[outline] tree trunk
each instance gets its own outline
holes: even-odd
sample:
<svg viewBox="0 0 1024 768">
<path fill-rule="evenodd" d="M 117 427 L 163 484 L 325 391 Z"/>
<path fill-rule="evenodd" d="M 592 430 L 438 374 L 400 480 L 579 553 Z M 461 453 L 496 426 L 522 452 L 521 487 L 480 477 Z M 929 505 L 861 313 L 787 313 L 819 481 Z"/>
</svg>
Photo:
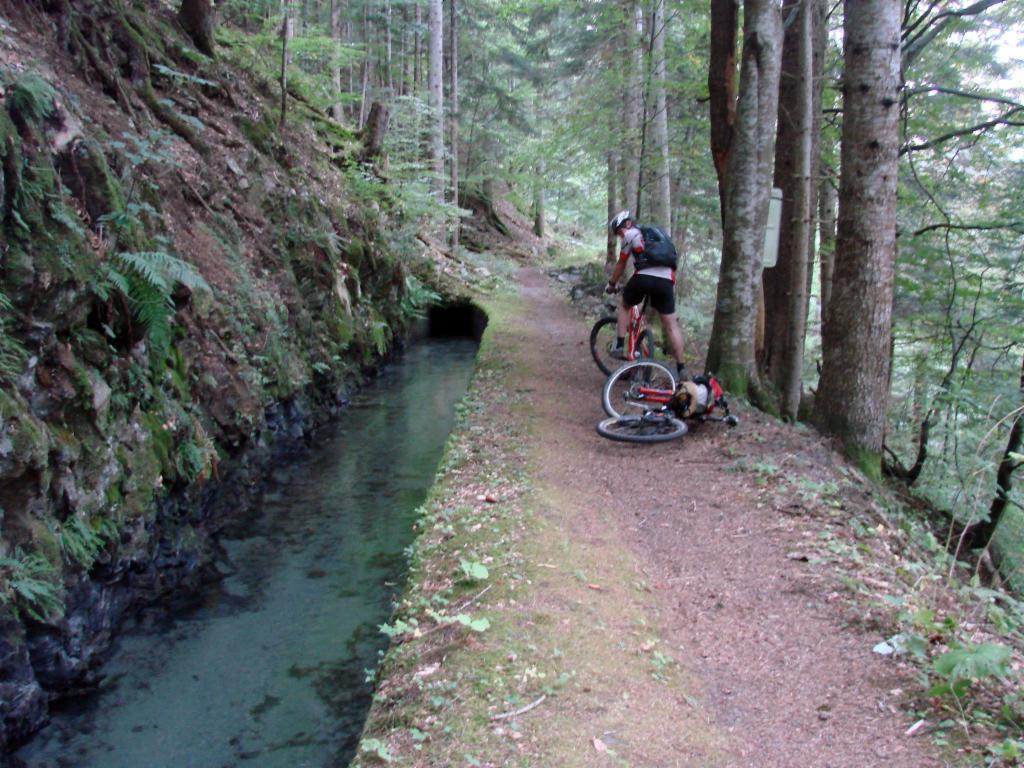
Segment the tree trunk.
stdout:
<svg viewBox="0 0 1024 768">
<path fill-rule="evenodd" d="M 394 88 L 393 71 L 393 41 L 392 18 L 392 8 L 390 0 L 385 3 L 385 73 L 384 84 L 387 87 L 389 95 L 393 95 Z"/>
<path fill-rule="evenodd" d="M 443 102 L 443 19 L 442 0 L 430 0 L 429 11 L 429 98 L 431 129 L 430 156 L 432 162 L 433 174 L 432 185 L 437 202 L 444 202 L 444 125 Z"/>
<path fill-rule="evenodd" d="M 214 24 L 214 10 L 211 0 L 182 0 L 179 10 L 178 17 L 183 28 L 201 52 L 211 57 L 215 55 Z"/>
<path fill-rule="evenodd" d="M 335 98 L 339 97 L 342 89 L 341 72 L 341 66 L 338 59 L 342 33 L 341 14 L 342 0 L 331 0 L 330 13 L 330 25 L 335 61 L 332 62 L 332 81 Z M 331 106 L 331 115 L 335 120 L 340 122 L 343 118 L 343 107 L 340 99 Z"/>
<path fill-rule="evenodd" d="M 802 388 L 803 353 L 806 329 L 808 278 L 813 230 L 811 226 L 815 186 L 812 178 L 813 110 L 814 106 L 812 57 L 814 6 L 809 0 L 786 0 L 783 6 L 783 16 L 796 11 L 797 18 L 786 30 L 782 56 L 774 181 L 774 185 L 782 190 L 783 198 L 777 265 L 764 271 L 763 280 L 766 319 L 764 352 L 760 355 L 761 372 L 773 382 L 780 395 L 781 414 L 796 421 Z"/>
<path fill-rule="evenodd" d="M 535 173 L 533 195 L 533 233 L 538 237 L 544 238 L 545 234 L 545 200 L 543 179 L 545 171 L 543 159 L 537 159 L 535 167 Z"/>
<path fill-rule="evenodd" d="M 458 65 L 458 0 L 450 0 L 450 106 L 451 110 L 450 121 L 450 138 L 451 199 L 454 206 L 458 207 L 459 193 L 459 162 L 458 139 L 460 112 L 459 100 Z M 452 222 L 451 249 L 453 254 L 457 252 L 460 236 L 460 219 L 457 215 Z"/>
<path fill-rule="evenodd" d="M 811 261 L 814 208 L 816 186 L 812 177 L 813 115 L 813 75 L 812 58 L 814 10 L 809 0 L 804 0 L 796 25 L 798 29 L 798 117 L 795 140 L 796 158 L 792 219 L 792 247 L 787 310 L 787 335 L 780 368 L 781 414 L 793 422 L 797 421 L 802 392 L 802 378 L 808 307 L 808 276 L 811 269 Z"/>
<path fill-rule="evenodd" d="M 638 3 L 633 0 L 627 0 L 625 4 L 626 20 L 625 43 L 628 59 L 623 103 L 625 112 L 623 145 L 624 151 L 624 177 L 623 181 L 624 205 L 636 215 L 639 208 L 640 148 L 641 115 L 643 110 L 642 99 L 642 12 Z"/>
<path fill-rule="evenodd" d="M 999 525 L 1008 504 L 1012 487 L 1013 474 L 1021 465 L 1020 455 L 1024 441 L 1024 359 L 1022 359 L 1020 379 L 1020 391 L 1021 397 L 1014 414 L 1008 441 L 997 470 L 996 493 L 991 503 L 988 519 L 970 524 L 960 538 L 958 556 L 971 550 L 988 548 Z M 993 553 L 993 560 L 998 568 L 999 562 L 999 553 Z"/>
<path fill-rule="evenodd" d="M 608 222 L 610 223 L 618 211 L 617 188 L 617 182 L 619 170 L 614 150 L 609 150 L 607 154 L 607 206 Z M 606 264 L 615 263 L 617 240 L 615 234 L 606 226 L 607 239 L 606 244 Z"/>
<path fill-rule="evenodd" d="M 286 123 L 287 103 L 287 72 L 289 60 L 289 43 L 293 29 L 291 15 L 291 0 L 284 0 L 282 7 L 283 16 L 281 29 L 282 49 L 280 73 L 280 83 L 281 95 L 279 125 L 279 130 L 283 132 Z"/>
<path fill-rule="evenodd" d="M 656 98 L 653 134 L 653 139 L 656 151 L 657 170 L 656 199 L 652 208 L 652 212 L 658 224 L 664 228 L 671 236 L 672 222 L 670 160 L 666 82 L 665 38 L 667 33 L 667 20 L 665 12 L 665 0 L 656 0 L 653 21 L 653 35 L 654 77 Z"/>
<path fill-rule="evenodd" d="M 823 174 L 820 184 L 819 197 L 819 265 L 820 295 L 819 310 L 822 329 L 825 325 L 828 311 L 831 301 L 835 251 L 837 192 L 831 174 Z"/>
<path fill-rule="evenodd" d="M 408 67 L 408 52 L 407 48 L 408 36 L 408 7 L 403 5 L 400 14 L 400 31 L 398 43 L 399 54 L 399 58 L 396 89 L 395 93 L 399 96 L 407 95 Z"/>
<path fill-rule="evenodd" d="M 738 24 L 738 0 L 711 0 L 711 32 L 709 62 L 709 75 L 710 145 L 718 181 L 721 217 L 724 223 L 727 179 L 727 165 L 736 117 L 736 40 Z"/>
<path fill-rule="evenodd" d="M 348 64 L 348 93 L 351 94 L 355 92 L 355 66 L 351 57 Z M 353 45 L 354 26 L 351 20 L 345 21 L 345 39 L 349 46 Z M 354 105 L 349 104 L 347 111 L 350 116 L 354 114 Z"/>
<path fill-rule="evenodd" d="M 898 0 L 845 0 L 843 114 L 838 229 L 832 295 L 823 334 L 823 367 L 816 399 L 816 421 L 823 430 L 839 438 L 850 455 L 873 477 L 879 477 L 888 398 L 894 265 L 896 250 L 896 199 L 898 171 L 900 68 L 900 34 L 902 3 Z"/>
<path fill-rule="evenodd" d="M 368 6 L 364 6 L 362 25 L 362 32 L 363 42 L 367 49 L 363 59 L 360 95 L 360 104 L 357 123 L 358 130 L 363 130 L 368 114 L 369 102 L 368 100 L 369 88 L 374 58 L 372 54 Z"/>
<path fill-rule="evenodd" d="M 728 156 L 723 248 L 714 321 L 708 355 L 708 367 L 717 373 L 727 389 L 739 395 L 758 394 L 759 385 L 754 357 L 758 286 L 760 282 L 770 189 L 774 127 L 777 112 L 782 33 L 780 13 L 772 0 L 747 0 L 744 4 L 744 40 L 741 64 L 740 87 L 733 138 Z"/>
<path fill-rule="evenodd" d="M 389 109 L 378 101 L 374 101 L 370 108 L 366 124 L 363 130 L 363 148 L 360 159 L 365 162 L 373 162 L 382 156 L 389 119 Z"/>
<path fill-rule="evenodd" d="M 414 94 L 419 93 L 422 83 L 422 8 L 418 1 L 415 6 L 414 15 L 414 43 L 413 86 L 412 90 Z"/>
</svg>

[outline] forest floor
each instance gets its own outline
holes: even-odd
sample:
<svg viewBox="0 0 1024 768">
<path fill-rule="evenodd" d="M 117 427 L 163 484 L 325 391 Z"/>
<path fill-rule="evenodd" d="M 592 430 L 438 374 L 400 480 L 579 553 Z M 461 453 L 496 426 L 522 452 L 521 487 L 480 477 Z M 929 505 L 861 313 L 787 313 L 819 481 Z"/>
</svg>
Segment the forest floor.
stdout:
<svg viewBox="0 0 1024 768">
<path fill-rule="evenodd" d="M 900 535 L 882 523 L 873 486 L 845 465 L 822 439 L 805 429 L 789 427 L 741 405 L 738 428 L 708 423 L 673 442 L 640 446 L 606 441 L 596 434 L 603 378 L 588 354 L 589 322 L 560 293 L 559 284 L 534 267 L 522 269 L 516 292 L 483 300 L 491 318 L 476 380 L 426 516 L 408 595 L 392 630 L 395 636 L 363 743 L 360 763 L 501 766 L 934 766 L 959 764 L 961 756 L 934 748 L 931 723 L 918 723 L 908 691 L 920 687 L 909 664 L 872 652 L 892 628 L 860 584 L 880 585 L 899 559 Z M 443 604 L 487 618 L 487 629 L 470 633 L 456 622 L 428 627 L 429 604 Z"/>
</svg>

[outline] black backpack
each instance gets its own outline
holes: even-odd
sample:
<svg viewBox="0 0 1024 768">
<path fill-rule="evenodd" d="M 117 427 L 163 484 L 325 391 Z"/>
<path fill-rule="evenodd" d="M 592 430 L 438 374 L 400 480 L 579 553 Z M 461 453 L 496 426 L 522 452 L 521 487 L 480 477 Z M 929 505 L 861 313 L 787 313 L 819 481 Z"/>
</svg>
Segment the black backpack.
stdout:
<svg viewBox="0 0 1024 768">
<path fill-rule="evenodd" d="M 658 227 L 641 225 L 639 228 L 644 240 L 644 252 L 634 255 L 634 265 L 637 270 L 645 269 L 651 267 L 669 267 L 676 269 L 678 258 L 676 249 L 670 237 Z"/>
</svg>

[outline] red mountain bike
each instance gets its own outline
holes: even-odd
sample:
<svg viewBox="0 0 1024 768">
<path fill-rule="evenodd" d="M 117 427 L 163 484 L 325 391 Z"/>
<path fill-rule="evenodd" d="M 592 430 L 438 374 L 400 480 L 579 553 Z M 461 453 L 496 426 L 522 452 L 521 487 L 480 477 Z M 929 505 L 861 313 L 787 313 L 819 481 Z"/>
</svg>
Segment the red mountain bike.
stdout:
<svg viewBox="0 0 1024 768">
<path fill-rule="evenodd" d="M 627 363 L 609 375 L 602 392 L 603 407 L 610 418 L 602 420 L 597 426 L 598 433 L 607 438 L 619 441 L 650 443 L 670 440 L 685 435 L 688 429 L 684 419 L 703 421 L 720 421 L 732 426 L 738 425 L 738 419 L 729 413 L 729 407 L 720 386 L 713 376 L 702 376 L 680 384 L 669 367 L 657 361 L 647 359 Z M 716 410 L 724 411 L 724 415 L 715 415 Z"/>
<path fill-rule="evenodd" d="M 649 299 L 645 297 L 642 303 L 631 308 L 627 335 L 624 341 L 625 353 L 625 361 L 632 361 L 641 358 L 653 358 L 655 353 L 655 337 L 653 331 L 646 324 L 646 314 Z M 592 356 L 600 370 L 607 375 L 622 365 L 624 361 L 612 355 L 611 351 L 617 339 L 617 316 L 608 316 L 597 320 L 590 333 L 590 348 Z"/>
</svg>

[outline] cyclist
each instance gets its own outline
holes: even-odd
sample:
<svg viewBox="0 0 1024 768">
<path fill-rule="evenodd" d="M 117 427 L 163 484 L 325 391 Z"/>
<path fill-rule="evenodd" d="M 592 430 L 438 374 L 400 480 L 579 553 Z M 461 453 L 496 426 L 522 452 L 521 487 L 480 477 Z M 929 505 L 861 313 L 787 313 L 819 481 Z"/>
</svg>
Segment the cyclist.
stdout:
<svg viewBox="0 0 1024 768">
<path fill-rule="evenodd" d="M 679 381 L 689 380 L 683 360 L 683 344 L 682 335 L 676 320 L 674 288 L 675 280 L 675 269 L 664 266 L 648 266 L 638 269 L 624 287 L 618 311 L 617 334 L 616 344 L 611 351 L 612 355 L 621 359 L 625 359 L 624 340 L 628 327 L 630 307 L 640 304 L 646 296 L 650 298 L 650 304 L 660 315 L 676 364 Z M 617 284 L 625 271 L 629 259 L 644 252 L 644 240 L 640 229 L 634 225 L 631 212 L 624 209 L 609 222 L 609 229 L 622 241 L 618 260 L 605 291 L 610 294 L 618 291 Z"/>
</svg>

